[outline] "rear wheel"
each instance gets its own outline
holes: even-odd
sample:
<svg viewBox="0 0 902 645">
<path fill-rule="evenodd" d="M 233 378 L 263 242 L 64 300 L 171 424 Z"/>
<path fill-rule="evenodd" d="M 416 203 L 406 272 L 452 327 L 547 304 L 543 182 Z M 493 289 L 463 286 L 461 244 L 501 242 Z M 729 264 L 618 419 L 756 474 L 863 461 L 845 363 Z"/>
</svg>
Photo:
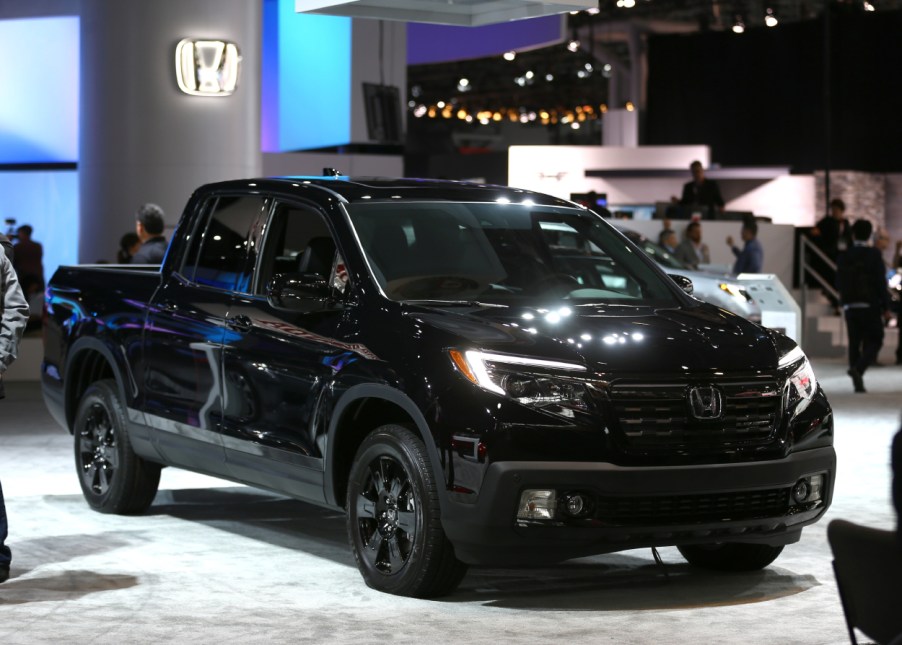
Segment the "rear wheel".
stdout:
<svg viewBox="0 0 902 645">
<path fill-rule="evenodd" d="M 133 452 L 128 436 L 126 416 L 114 380 L 103 380 L 93 384 L 85 391 L 76 413 L 74 429 L 75 459 L 79 480 L 85 499 L 91 507 L 99 512 L 121 514 L 137 514 L 146 510 L 155 496 L 158 487 L 161 467 L 139 457 Z"/>
<path fill-rule="evenodd" d="M 712 570 L 737 572 L 758 570 L 767 567 L 779 556 L 783 549 L 783 545 L 775 546 L 763 544 L 735 543 L 724 543 L 707 545 L 686 545 L 678 546 L 679 551 L 691 565 Z"/>
<path fill-rule="evenodd" d="M 406 428 L 395 425 L 386 425 L 377 429 L 364 440 L 358 450 L 350 472 L 347 496 L 348 534 L 358 567 L 367 585 L 377 590 L 398 595 L 426 598 L 447 594 L 456 587 L 466 572 L 466 565 L 458 561 L 441 525 L 437 485 L 423 444 L 419 437 Z"/>
</svg>

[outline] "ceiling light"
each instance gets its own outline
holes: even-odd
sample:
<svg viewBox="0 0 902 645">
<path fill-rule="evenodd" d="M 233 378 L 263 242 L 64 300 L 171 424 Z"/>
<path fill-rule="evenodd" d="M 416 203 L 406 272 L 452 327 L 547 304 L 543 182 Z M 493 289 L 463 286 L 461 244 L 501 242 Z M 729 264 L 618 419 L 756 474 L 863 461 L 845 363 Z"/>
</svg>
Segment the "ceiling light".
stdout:
<svg viewBox="0 0 902 645">
<path fill-rule="evenodd" d="M 458 91 L 463 92 L 467 92 L 471 90 L 472 86 L 470 85 L 470 81 L 466 78 L 461 78 L 458 83 L 457 87 Z"/>
<path fill-rule="evenodd" d="M 567 45 L 567 49 L 571 52 L 575 52 L 579 50 L 580 46 L 580 42 L 574 38 L 569 41 Z"/>
<path fill-rule="evenodd" d="M 863 3 L 863 7 L 865 11 L 872 12 L 876 10 L 875 6 L 866 0 Z"/>
<path fill-rule="evenodd" d="M 636 4 L 635 0 L 617 0 L 616 7 L 623 8 L 633 8 Z"/>
<path fill-rule="evenodd" d="M 515 60 L 516 56 L 516 52 L 514 51 L 508 51 L 503 54 L 503 58 L 508 61 L 512 61 Z"/>
<path fill-rule="evenodd" d="M 770 27 L 774 27 L 778 25 L 778 20 L 774 13 L 773 8 L 767 8 L 764 20 L 766 26 Z"/>
<path fill-rule="evenodd" d="M 745 25 L 740 15 L 737 15 L 734 23 L 731 30 L 735 33 L 740 34 L 744 33 L 745 29 Z"/>
<path fill-rule="evenodd" d="M 552 82 L 554 79 L 554 75 L 550 73 L 547 73 L 545 76 L 545 80 L 549 82 Z"/>
</svg>

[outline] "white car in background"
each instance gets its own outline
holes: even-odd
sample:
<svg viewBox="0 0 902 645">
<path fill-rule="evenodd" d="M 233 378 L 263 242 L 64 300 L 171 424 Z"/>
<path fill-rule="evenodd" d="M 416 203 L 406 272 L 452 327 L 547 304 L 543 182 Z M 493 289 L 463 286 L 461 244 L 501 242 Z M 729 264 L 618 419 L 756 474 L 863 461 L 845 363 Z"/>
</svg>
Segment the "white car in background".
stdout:
<svg viewBox="0 0 902 645">
<path fill-rule="evenodd" d="M 636 231 L 624 228 L 615 219 L 610 222 L 616 227 L 629 239 L 644 251 L 668 274 L 684 276 L 693 282 L 693 296 L 699 299 L 737 314 L 751 321 L 760 323 L 762 318 L 761 308 L 743 285 L 731 276 L 690 269 L 665 249 Z"/>
</svg>

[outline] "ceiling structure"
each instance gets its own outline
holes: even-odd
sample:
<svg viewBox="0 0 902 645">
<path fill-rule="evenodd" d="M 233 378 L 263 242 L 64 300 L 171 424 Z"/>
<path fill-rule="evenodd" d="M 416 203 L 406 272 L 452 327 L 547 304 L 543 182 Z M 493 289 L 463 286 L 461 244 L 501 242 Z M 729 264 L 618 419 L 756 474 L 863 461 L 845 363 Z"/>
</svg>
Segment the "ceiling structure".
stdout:
<svg viewBox="0 0 902 645">
<path fill-rule="evenodd" d="M 828 7 L 839 20 L 844 11 L 881 11 L 902 9 L 902 0 L 408 0 L 295 0 L 296 10 L 357 17 L 473 26 L 552 14 L 567 14 L 564 41 L 550 46 L 483 58 L 408 66 L 407 105 L 413 117 L 462 119 L 478 125 L 503 120 L 572 125 L 584 121 L 597 121 L 608 108 L 645 109 L 645 45 L 650 35 L 733 30 L 741 38 L 741 29 L 779 28 L 780 24 L 816 19 Z"/>
<path fill-rule="evenodd" d="M 295 11 L 300 12 L 309 12 L 360 18 L 371 18 L 467 26 L 475 26 L 589 9 L 597 7 L 597 0 L 295 0 Z"/>
</svg>

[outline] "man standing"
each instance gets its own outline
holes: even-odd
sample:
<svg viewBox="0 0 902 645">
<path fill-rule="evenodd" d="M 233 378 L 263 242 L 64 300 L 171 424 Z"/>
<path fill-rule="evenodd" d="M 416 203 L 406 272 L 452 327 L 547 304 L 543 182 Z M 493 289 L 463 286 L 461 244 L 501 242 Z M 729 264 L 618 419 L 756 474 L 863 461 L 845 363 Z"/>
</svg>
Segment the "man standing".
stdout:
<svg viewBox="0 0 902 645">
<path fill-rule="evenodd" d="M 20 282 L 32 279 L 37 280 L 43 290 L 44 282 L 43 267 L 42 263 L 43 249 L 42 245 L 32 239 L 33 228 L 26 224 L 19 227 L 16 232 L 15 257 L 13 264 Z"/>
<path fill-rule="evenodd" d="M 0 253 L 0 312 L 0 399 L 4 398 L 3 374 L 17 356 L 17 346 L 28 319 L 28 305 L 22 292 L 10 258 L 14 255 L 12 247 L 2 242 L 8 242 L 4 235 L 0 237 L 4 238 L 0 242 L 5 253 Z M 8 535 L 8 524 L 2 490 L 0 485 L 0 584 L 8 579 L 11 559 L 11 551 L 5 543 Z"/>
<path fill-rule="evenodd" d="M 693 221 L 687 227 L 685 234 L 685 238 L 676 248 L 674 254 L 676 258 L 693 270 L 698 269 L 700 264 L 706 264 L 710 263 L 710 257 L 709 250 L 706 244 L 702 242 L 701 225 L 698 221 Z"/>
<path fill-rule="evenodd" d="M 754 220 L 748 218 L 743 224 L 741 231 L 741 238 L 745 243 L 741 250 L 733 244 L 732 236 L 726 237 L 726 242 L 736 258 L 732 272 L 737 275 L 741 273 L 760 273 L 763 265 L 763 249 L 761 243 L 757 239 L 758 226 Z"/>
<path fill-rule="evenodd" d="M 677 202 L 690 214 L 697 209 L 701 210 L 703 218 L 713 218 L 715 209 L 722 214 L 724 210 L 725 204 L 718 185 L 716 181 L 706 178 L 704 170 L 700 161 L 693 161 L 690 166 L 690 170 L 693 180 L 684 184 L 681 198 Z"/>
<path fill-rule="evenodd" d="M 161 264 L 167 248 L 167 239 L 162 235 L 164 228 L 164 215 L 162 209 L 155 204 L 146 203 L 139 208 L 136 214 L 136 231 L 141 242 L 141 246 L 131 260 L 131 264 Z"/>
<path fill-rule="evenodd" d="M 852 226 L 853 245 L 838 257 L 836 282 L 845 316 L 848 333 L 849 369 L 847 373 L 852 379 L 855 392 L 866 392 L 863 381 L 863 375 L 868 367 L 875 362 L 884 339 L 884 320 L 890 317 L 888 296 L 883 259 L 879 251 L 867 244 L 874 228 L 868 220 L 858 219 Z"/>
</svg>

